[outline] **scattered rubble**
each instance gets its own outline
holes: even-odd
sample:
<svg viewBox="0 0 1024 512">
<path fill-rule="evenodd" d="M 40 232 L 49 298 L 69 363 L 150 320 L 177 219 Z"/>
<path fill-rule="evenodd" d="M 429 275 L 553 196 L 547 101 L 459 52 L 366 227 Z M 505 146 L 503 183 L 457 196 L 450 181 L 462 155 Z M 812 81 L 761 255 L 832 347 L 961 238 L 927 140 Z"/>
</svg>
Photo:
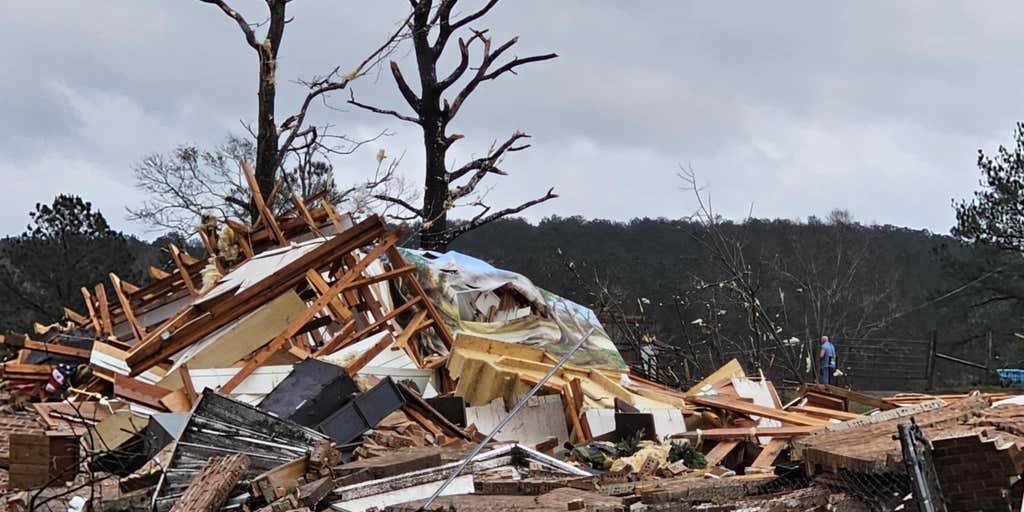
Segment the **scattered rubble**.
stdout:
<svg viewBox="0 0 1024 512">
<path fill-rule="evenodd" d="M 292 212 L 274 217 L 265 206 L 255 226 L 208 219 L 200 233 L 209 256 L 199 259 L 171 245 L 174 269 L 151 269 L 152 283 L 138 287 L 111 274 L 109 283 L 81 289 L 87 312 L 67 310 L 64 321 L 1 339 L 16 356 L 2 365 L 3 411 L 0 415 L 0 484 L 8 492 L 0 506 L 10 510 L 156 510 L 337 511 L 490 510 L 761 510 L 894 509 L 914 504 L 896 426 L 913 421 L 929 443 L 923 455 L 931 461 L 948 510 L 1020 508 L 1024 462 L 1024 403 L 1008 393 L 876 397 L 837 387 L 811 384 L 783 390 L 733 360 L 686 391 L 633 376 L 591 310 L 535 286 L 529 279 L 457 253 L 438 254 L 398 248 L 399 233 L 374 216 L 356 223 L 318 198 L 295 198 Z M 474 449 L 504 420 L 511 419 L 476 455 Z M 587 332 L 594 333 L 577 352 L 566 354 Z M 524 396 L 528 398 L 514 417 L 505 416 Z"/>
</svg>

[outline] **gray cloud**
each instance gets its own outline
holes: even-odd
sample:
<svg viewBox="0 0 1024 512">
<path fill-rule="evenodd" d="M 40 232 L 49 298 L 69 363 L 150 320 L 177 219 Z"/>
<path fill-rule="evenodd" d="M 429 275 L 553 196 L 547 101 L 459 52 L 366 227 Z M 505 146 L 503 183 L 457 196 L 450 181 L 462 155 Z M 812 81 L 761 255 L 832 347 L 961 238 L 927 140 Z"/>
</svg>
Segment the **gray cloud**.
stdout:
<svg viewBox="0 0 1024 512">
<path fill-rule="evenodd" d="M 975 151 L 1007 142 L 1024 104 L 1018 92 L 1016 3 L 888 2 L 829 3 L 643 2 L 505 0 L 484 21 L 496 38 L 520 35 L 519 53 L 557 51 L 561 58 L 522 69 L 520 75 L 485 85 L 476 93 L 452 128 L 468 136 L 457 144 L 454 155 L 459 162 L 484 152 L 489 144 L 519 128 L 534 135 L 532 149 L 507 158 L 509 177 L 494 181 L 489 200 L 498 205 L 512 205 L 555 187 L 562 197 L 528 213 L 534 219 L 553 214 L 626 219 L 637 216 L 684 216 L 695 208 L 675 177 L 678 163 L 692 166 L 712 193 L 717 210 L 729 217 L 757 216 L 799 218 L 847 207 L 857 219 L 947 231 L 953 220 L 950 199 L 967 197 L 976 185 Z M 0 93 L 0 169 L 10 197 L 0 212 L 0 232 L 22 230 L 31 206 L 60 192 L 77 192 L 98 205 L 115 226 L 139 233 L 145 228 L 124 222 L 124 207 L 135 203 L 130 168 L 141 156 L 186 142 L 213 144 L 254 116 L 256 59 L 231 21 L 210 6 L 195 2 L 107 1 L 101 17 L 89 3 L 58 0 L 6 5 L 9 22 L 0 39 L 6 49 Z M 335 2 L 303 0 L 291 4 L 295 20 L 287 30 L 278 74 L 284 81 L 353 65 L 385 37 L 404 13 L 406 2 Z M 387 127 L 396 134 L 361 153 L 335 161 L 339 181 L 354 181 L 371 169 L 377 145 L 394 155 L 405 152 L 404 171 L 417 182 L 422 156 L 415 127 L 365 113 L 320 111 L 315 115 L 350 134 L 370 134 Z M 359 98 L 396 107 L 403 106 L 387 74 L 357 83 Z M 281 86 L 279 114 L 286 117 L 301 98 L 301 87 L 287 82 Z M 260 1 L 235 0 L 250 20 L 260 20 Z M 396 58 L 411 75 L 412 57 L 404 51 Z"/>
</svg>

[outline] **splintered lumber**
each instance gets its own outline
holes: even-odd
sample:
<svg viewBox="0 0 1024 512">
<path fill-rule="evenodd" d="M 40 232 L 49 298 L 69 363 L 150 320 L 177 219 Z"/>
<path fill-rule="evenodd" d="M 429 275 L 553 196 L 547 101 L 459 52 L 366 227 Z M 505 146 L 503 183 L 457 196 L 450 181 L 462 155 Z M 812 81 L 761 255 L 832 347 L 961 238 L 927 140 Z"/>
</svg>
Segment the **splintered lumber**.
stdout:
<svg viewBox="0 0 1024 512">
<path fill-rule="evenodd" d="M 454 344 L 454 339 L 451 333 L 443 323 L 443 320 L 431 300 L 426 300 L 424 305 L 428 311 L 436 331 L 446 346 L 450 349 Z M 408 266 L 397 247 L 392 245 L 388 250 L 388 257 L 394 267 L 399 268 L 403 268 Z M 423 297 L 428 297 L 418 279 L 414 275 L 407 280 L 417 295 Z"/>
<path fill-rule="evenodd" d="M 167 512 L 201 470 L 203 463 L 212 456 L 221 456 L 230 452 L 247 454 L 251 461 L 235 487 L 235 493 L 239 494 L 249 490 L 248 482 L 266 471 L 305 455 L 316 445 L 327 439 L 323 434 L 279 418 L 252 406 L 224 396 L 206 388 L 201 392 L 201 396 L 174 446 L 173 453 L 169 460 L 164 461 L 165 473 L 158 485 L 154 500 L 154 511 Z"/>
<path fill-rule="evenodd" d="M 119 374 L 114 374 L 114 394 L 125 399 L 162 411 L 168 410 L 166 406 L 160 400 L 172 392 L 170 390 L 154 385 L 145 383 L 135 379 Z"/>
<path fill-rule="evenodd" d="M 84 359 L 89 359 L 91 354 L 91 350 L 71 347 L 52 343 L 40 342 L 32 340 L 26 336 L 15 334 L 9 334 L 2 337 L 1 343 L 16 348 L 22 348 L 47 353 L 76 357 Z"/>
<path fill-rule="evenodd" d="M 254 172 L 250 165 L 245 160 L 241 160 L 241 164 L 249 186 L 252 192 L 252 197 L 263 221 L 270 229 L 275 239 L 279 245 L 285 245 L 288 243 L 277 221 L 265 201 L 260 191 L 259 185 Z"/>
<path fill-rule="evenodd" d="M 111 282 L 126 319 L 130 325 L 137 341 L 142 342 L 146 336 L 146 332 L 145 328 L 137 319 L 134 314 L 130 301 L 125 293 L 126 288 L 120 279 L 115 273 L 111 272 L 109 278 Z"/>
<path fill-rule="evenodd" d="M 298 490 L 297 497 L 300 505 L 314 510 L 318 504 L 331 493 L 336 486 L 332 478 L 325 477 L 301 486 Z"/>
<path fill-rule="evenodd" d="M 229 456 L 212 458 L 203 469 L 193 480 L 183 495 L 177 501 L 172 508 L 172 512 L 211 512 L 219 510 L 227 500 L 232 489 L 238 481 L 241 475 L 250 465 L 249 457 L 244 454 L 237 453 Z"/>
<path fill-rule="evenodd" d="M 63 307 L 64 317 L 70 320 L 76 324 L 82 326 L 89 322 L 88 318 L 73 310 L 67 307 Z"/>
<path fill-rule="evenodd" d="M 309 307 L 292 320 L 282 333 L 259 349 L 246 363 L 221 389 L 221 393 L 229 393 L 250 375 L 256 369 L 282 348 L 298 331 L 349 285 L 374 261 L 389 247 L 397 242 L 397 234 L 393 233 L 386 236 L 365 256 L 354 266 L 346 271 L 345 275 L 339 279 Z M 421 295 L 410 300 L 403 305 L 356 334 L 353 339 L 360 339 L 373 331 L 388 320 L 393 318 L 412 305 L 424 299 Z"/>
<path fill-rule="evenodd" d="M 363 352 L 345 367 L 346 372 L 352 376 L 357 375 L 367 364 L 395 342 L 394 338 L 389 334 L 385 334 L 380 340 L 367 350 Z"/>
<path fill-rule="evenodd" d="M 147 270 L 151 278 L 155 280 L 159 280 L 167 278 L 171 276 L 171 274 L 163 270 L 153 266 L 149 266 Z"/>
<path fill-rule="evenodd" d="M 135 346 L 128 355 L 127 362 L 131 369 L 130 375 L 134 377 L 202 339 L 211 333 L 241 317 L 293 288 L 303 279 L 310 268 L 320 268 L 337 258 L 339 254 L 346 254 L 379 238 L 384 233 L 384 225 L 379 217 L 372 216 L 326 241 L 276 271 L 273 279 L 265 279 L 236 293 L 229 293 L 214 300 L 210 304 L 202 303 L 188 309 L 191 319 L 168 337 L 155 336 Z"/>
<path fill-rule="evenodd" d="M 714 385 L 734 377 L 740 378 L 746 376 L 742 367 L 737 359 L 733 359 L 692 387 L 685 393 L 688 397 L 696 394 L 704 387 L 708 385 Z"/>
<path fill-rule="evenodd" d="M 709 440 L 739 440 L 756 438 L 760 437 L 787 438 L 805 436 L 825 427 L 803 426 L 788 426 L 784 427 L 759 427 L 743 428 L 735 427 L 717 428 L 687 432 L 671 435 L 672 439 Z"/>
<path fill-rule="evenodd" d="M 747 469 L 745 473 L 771 472 L 775 460 L 778 456 L 788 445 L 788 440 L 776 438 L 770 441 L 767 445 L 763 447 L 761 451 Z"/>
<path fill-rule="evenodd" d="M 113 334 L 113 329 L 110 314 L 109 304 L 104 286 L 102 283 L 98 283 L 95 287 L 95 293 L 103 329 L 106 334 Z"/>
<path fill-rule="evenodd" d="M 858 403 L 883 410 L 888 410 L 896 408 L 897 406 L 882 399 L 862 393 L 836 386 L 823 384 L 815 384 L 803 384 L 797 388 L 797 394 L 802 394 L 808 391 L 845 398 L 850 401 Z"/>
<path fill-rule="evenodd" d="M 276 500 L 297 489 L 301 484 L 299 480 L 306 474 L 308 465 L 308 456 L 302 456 L 294 460 L 276 467 L 253 478 L 250 484 L 254 495 L 261 496 L 268 502 Z"/>
<path fill-rule="evenodd" d="M 860 414 L 830 409 L 811 406 L 793 406 L 786 410 L 790 411 L 802 413 L 817 417 L 832 418 L 842 420 L 856 419 L 862 417 Z"/>
<path fill-rule="evenodd" d="M 92 296 L 88 289 L 85 287 L 81 287 L 80 291 L 89 314 L 89 318 L 92 327 L 97 334 L 101 333 L 101 329 L 99 320 L 97 316 Z"/>
<path fill-rule="evenodd" d="M 187 253 L 183 253 L 176 245 L 170 243 L 170 251 L 172 259 L 185 286 L 189 291 L 191 295 L 196 296 L 198 295 L 198 289 L 194 284 L 191 277 L 188 272 L 188 264 L 185 259 L 188 255 Z"/>
<path fill-rule="evenodd" d="M 761 406 L 739 400 L 727 398 L 712 399 L 707 397 L 693 396 L 688 399 L 692 403 L 708 407 L 726 410 L 746 415 L 751 415 L 775 419 L 792 425 L 805 426 L 821 426 L 828 425 L 829 421 L 798 413 L 794 413 Z"/>
<path fill-rule="evenodd" d="M 704 456 L 708 467 L 718 465 L 739 445 L 739 441 L 720 441 Z"/>
<path fill-rule="evenodd" d="M 52 371 L 52 367 L 48 365 L 29 364 L 9 362 L 0 364 L 0 378 L 7 380 L 29 380 L 44 381 L 48 380 Z"/>
</svg>

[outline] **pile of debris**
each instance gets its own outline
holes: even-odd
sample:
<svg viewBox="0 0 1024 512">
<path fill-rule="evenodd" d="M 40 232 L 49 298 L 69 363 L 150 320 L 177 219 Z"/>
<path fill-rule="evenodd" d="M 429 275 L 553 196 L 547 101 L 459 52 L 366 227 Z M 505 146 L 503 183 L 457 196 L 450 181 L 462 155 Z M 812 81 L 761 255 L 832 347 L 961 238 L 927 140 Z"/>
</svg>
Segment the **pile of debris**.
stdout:
<svg viewBox="0 0 1024 512">
<path fill-rule="evenodd" d="M 912 416 L 933 443 L 939 481 L 951 502 L 984 487 L 1019 507 L 1020 474 L 1024 467 L 1024 407 L 1005 396 L 878 398 L 831 386 L 803 385 L 784 403 L 773 383 L 731 361 L 689 390 L 677 390 L 633 375 L 591 310 L 535 286 L 529 279 L 458 253 L 439 254 L 398 248 L 399 234 L 374 216 L 356 223 L 320 197 L 293 197 L 293 210 L 275 217 L 261 200 L 256 225 L 208 220 L 199 229 L 208 255 L 200 260 L 171 245 L 174 269 L 150 269 L 151 283 L 139 287 L 110 274 L 110 282 L 82 289 L 87 312 L 65 311 L 65 321 L 1 339 L 15 357 L 2 364 L 3 410 L 0 416 L 0 466 L 7 510 L 262 510 L 591 510 L 784 510 L 849 505 L 896 507 L 910 496 L 895 426 Z M 998 464 L 972 480 L 954 475 L 981 460 Z M 888 487 L 866 489 L 867 477 Z M 254 199 L 262 197 L 249 172 Z"/>
</svg>

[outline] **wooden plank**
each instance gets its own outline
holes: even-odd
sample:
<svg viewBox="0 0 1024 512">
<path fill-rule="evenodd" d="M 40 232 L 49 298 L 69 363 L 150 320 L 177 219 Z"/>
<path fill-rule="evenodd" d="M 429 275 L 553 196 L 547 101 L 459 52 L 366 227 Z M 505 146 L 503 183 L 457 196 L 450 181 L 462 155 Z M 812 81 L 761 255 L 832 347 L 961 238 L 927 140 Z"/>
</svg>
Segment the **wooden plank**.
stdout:
<svg viewBox="0 0 1024 512">
<path fill-rule="evenodd" d="M 860 418 L 864 416 L 860 414 L 836 410 L 811 406 L 793 406 L 786 410 L 813 415 L 820 416 L 842 420 L 848 420 Z"/>
<path fill-rule="evenodd" d="M 124 292 L 129 295 L 135 294 L 135 293 L 139 292 L 140 288 L 138 286 L 123 280 L 121 282 L 121 287 Z"/>
<path fill-rule="evenodd" d="M 316 223 L 312 217 L 303 200 L 298 194 L 292 194 L 292 201 L 301 216 L 305 221 L 311 232 L 318 236 L 322 237 L 323 235 L 319 230 Z"/>
<path fill-rule="evenodd" d="M 339 297 L 333 297 L 327 304 L 327 308 L 333 318 L 339 322 L 344 322 L 353 317 L 352 312 Z M 306 278 L 312 288 L 316 290 L 318 294 L 322 295 L 328 292 L 330 286 L 319 272 L 313 269 L 309 269 L 306 274 Z"/>
<path fill-rule="evenodd" d="M 48 353 L 57 354 L 81 358 L 88 360 L 92 352 L 87 349 L 82 349 L 51 343 L 40 342 L 25 338 L 19 342 L 23 348 Z"/>
<path fill-rule="evenodd" d="M 868 395 L 836 386 L 821 384 L 802 384 L 798 389 L 798 394 L 807 391 L 813 391 L 824 394 L 842 397 L 854 402 L 883 410 L 888 410 L 895 409 L 897 406 L 879 398 Z"/>
<path fill-rule="evenodd" d="M 401 306 L 397 308 L 377 321 L 360 330 L 354 334 L 344 339 L 340 339 L 336 337 L 328 344 L 316 353 L 318 357 L 321 353 L 327 354 L 341 349 L 351 343 L 362 339 L 380 329 L 385 322 L 403 313 L 415 305 L 426 301 L 418 297 L 414 297 Z"/>
<path fill-rule="evenodd" d="M 0 377 L 10 380 L 17 380 L 21 379 L 30 380 L 48 380 L 52 369 L 50 365 L 27 364 L 12 362 L 8 362 L 0 365 Z"/>
<path fill-rule="evenodd" d="M 417 295 L 424 298 L 424 304 L 428 310 L 435 330 L 439 336 L 449 349 L 454 345 L 454 338 L 444 323 L 444 319 L 440 315 L 424 290 L 416 277 L 412 276 L 407 280 Z M 399 268 L 408 266 L 404 259 L 396 247 L 390 247 L 387 253 L 393 267 Z"/>
<path fill-rule="evenodd" d="M 194 405 L 198 399 L 198 395 L 194 387 L 193 383 L 187 364 L 184 364 L 179 367 L 178 372 L 183 384 L 182 388 L 190 405 Z"/>
<path fill-rule="evenodd" d="M 165 279 L 171 277 L 171 274 L 163 270 L 153 266 L 149 266 L 147 270 L 148 274 L 152 279 L 157 280 Z"/>
<path fill-rule="evenodd" d="M 335 228 L 339 233 L 343 231 L 344 227 L 341 221 L 341 217 L 340 216 L 333 205 L 328 201 L 324 201 L 323 207 Z"/>
<path fill-rule="evenodd" d="M 210 459 L 200 473 L 194 477 L 183 495 L 176 500 L 170 511 L 175 512 L 212 512 L 220 510 L 229 497 L 232 490 L 238 482 L 243 472 L 249 468 L 250 460 L 248 455 L 237 453 L 229 456 Z"/>
<path fill-rule="evenodd" d="M 734 377 L 742 377 L 745 375 L 742 367 L 737 359 L 733 359 L 689 389 L 686 393 L 688 397 L 696 394 L 704 387 L 708 385 L 714 385 L 724 380 Z"/>
<path fill-rule="evenodd" d="M 428 322 L 427 318 L 428 312 L 426 309 L 422 309 L 414 315 L 414 316 L 406 326 L 396 340 L 394 345 L 395 349 L 404 348 L 409 345 L 410 342 L 413 335 L 423 329 Z"/>
<path fill-rule="evenodd" d="M 261 194 L 260 189 L 253 170 L 246 160 L 242 160 L 241 163 L 247 181 L 251 191 L 252 197 L 257 208 L 265 223 L 272 233 L 275 239 L 279 245 L 287 245 L 287 240 L 284 236 L 276 220 Z"/>
<path fill-rule="evenodd" d="M 115 273 L 111 272 L 109 277 L 123 312 L 132 329 L 135 337 L 138 342 L 142 342 L 146 336 L 145 328 L 139 323 L 135 316 L 128 298 L 125 294 L 122 281 Z"/>
<path fill-rule="evenodd" d="M 192 405 L 183 389 L 179 389 L 169 393 L 160 399 L 159 401 L 169 412 L 190 412 Z"/>
<path fill-rule="evenodd" d="M 267 197 L 266 203 L 269 205 L 274 205 L 277 195 L 283 187 L 284 181 L 281 179 L 276 179 L 274 185 L 270 193 Z"/>
<path fill-rule="evenodd" d="M 89 319 L 77 312 L 65 306 L 63 309 L 64 316 L 79 326 L 83 326 L 89 323 Z"/>
<path fill-rule="evenodd" d="M 721 441 L 712 448 L 705 456 L 707 467 L 712 467 L 718 465 L 739 445 L 739 441 Z"/>
<path fill-rule="evenodd" d="M 753 427 L 749 428 L 733 427 L 715 428 L 691 432 L 684 432 L 670 436 L 674 439 L 709 440 L 749 440 L 758 437 L 789 438 L 805 436 L 824 427 L 798 426 L 787 426 L 785 427 Z"/>
<path fill-rule="evenodd" d="M 109 335 L 113 335 L 113 329 L 110 314 L 109 305 L 106 294 L 104 285 L 100 283 L 95 286 L 95 291 L 103 329 L 103 332 Z"/>
<path fill-rule="evenodd" d="M 571 429 L 570 433 L 570 437 L 573 443 L 577 444 L 585 442 L 589 439 L 584 432 L 580 419 L 580 409 L 575 407 L 576 400 L 574 395 L 571 391 L 570 386 L 566 385 L 560 391 L 561 396 L 563 403 L 565 416 Z"/>
<path fill-rule="evenodd" d="M 101 333 L 101 328 L 99 320 L 97 316 L 92 296 L 86 287 L 81 287 L 80 290 L 88 312 L 91 325 L 97 335 Z"/>
<path fill-rule="evenodd" d="M 308 456 L 303 456 L 269 470 L 253 478 L 251 482 L 251 487 L 254 495 L 263 497 L 268 502 L 273 501 L 283 496 L 299 486 L 298 480 L 306 474 L 308 465 Z"/>
<path fill-rule="evenodd" d="M 119 374 L 115 374 L 114 379 L 114 394 L 121 397 L 147 406 L 159 410 L 166 410 L 166 408 L 159 400 L 171 392 L 164 388 L 142 382 L 132 378 Z"/>
<path fill-rule="evenodd" d="M 771 468 L 774 464 L 776 458 L 788 445 L 788 440 L 779 438 L 770 440 L 768 444 L 764 446 L 758 455 L 750 466 L 757 468 Z"/>
<path fill-rule="evenodd" d="M 395 339 L 389 334 L 382 337 L 377 343 L 361 354 L 354 360 L 345 367 L 346 372 L 353 377 L 374 358 L 395 342 Z"/>
<path fill-rule="evenodd" d="M 761 406 L 733 399 L 724 398 L 714 399 L 692 395 L 688 400 L 693 403 L 709 407 L 731 411 L 746 415 L 753 415 L 775 419 L 789 424 L 801 426 L 821 426 L 828 425 L 828 421 L 810 417 L 803 414 L 793 413 Z"/>
<path fill-rule="evenodd" d="M 169 246 L 172 259 L 185 286 L 189 291 L 191 295 L 196 296 L 198 295 L 198 290 L 188 272 L 188 264 L 186 263 L 185 256 L 188 256 L 187 253 L 183 253 L 175 244 L 170 244 Z"/>
</svg>

